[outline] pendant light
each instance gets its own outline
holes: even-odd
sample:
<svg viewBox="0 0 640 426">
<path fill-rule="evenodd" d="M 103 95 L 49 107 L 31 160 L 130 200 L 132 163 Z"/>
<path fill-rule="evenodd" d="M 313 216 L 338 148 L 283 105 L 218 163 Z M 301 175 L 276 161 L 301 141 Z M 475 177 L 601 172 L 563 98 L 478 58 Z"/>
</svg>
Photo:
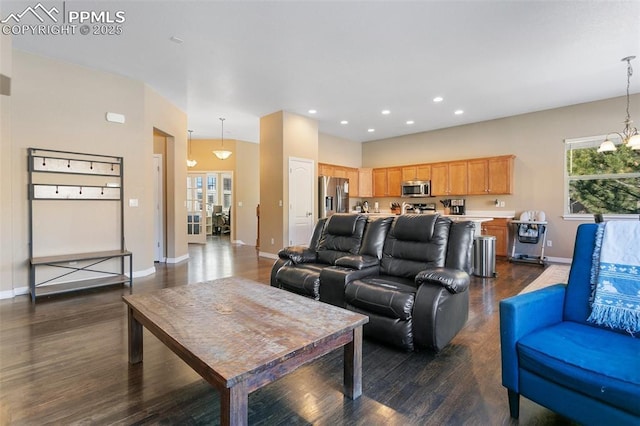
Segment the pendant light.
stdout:
<svg viewBox="0 0 640 426">
<path fill-rule="evenodd" d="M 621 59 L 621 61 L 627 61 L 627 76 L 626 99 L 626 113 L 625 126 L 622 132 L 612 132 L 607 135 L 604 142 L 600 146 L 597 151 L 600 152 L 612 152 L 617 150 L 615 144 L 610 140 L 609 136 L 616 135 L 621 139 L 622 143 L 635 150 L 640 150 L 640 135 L 635 127 L 631 126 L 633 122 L 630 117 L 630 96 L 629 92 L 630 86 L 630 79 L 633 73 L 633 70 L 631 64 L 631 60 L 635 59 L 635 56 L 629 56 Z"/>
<path fill-rule="evenodd" d="M 219 118 L 221 122 L 221 149 L 219 150 L 214 150 L 213 152 L 216 156 L 218 158 L 221 160 L 225 160 L 231 156 L 232 152 L 224 149 L 224 124 L 225 118 L 220 117 L 222 118 Z"/>
<path fill-rule="evenodd" d="M 191 159 L 191 144 L 192 134 L 193 130 L 188 130 L 189 134 L 189 138 L 188 143 L 189 147 L 188 148 L 189 152 L 188 153 L 187 166 L 190 168 L 196 166 L 197 162 L 196 160 Z"/>
</svg>

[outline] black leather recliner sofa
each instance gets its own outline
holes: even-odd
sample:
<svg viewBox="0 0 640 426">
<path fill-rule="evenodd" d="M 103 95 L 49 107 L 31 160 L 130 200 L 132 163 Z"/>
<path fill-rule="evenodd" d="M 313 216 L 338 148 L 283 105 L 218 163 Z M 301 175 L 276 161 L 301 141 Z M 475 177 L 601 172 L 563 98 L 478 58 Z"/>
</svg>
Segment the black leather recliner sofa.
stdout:
<svg viewBox="0 0 640 426">
<path fill-rule="evenodd" d="M 406 349 L 429 348 L 438 351 L 445 347 L 463 326 L 468 318 L 469 301 L 468 290 L 471 268 L 471 250 L 473 239 L 473 226 L 471 222 L 455 222 L 437 215 L 406 215 L 373 219 L 354 214 L 339 214 L 318 222 L 309 247 L 290 247 L 282 249 L 272 269 L 271 285 L 368 315 L 371 321 L 363 328 L 365 336 Z"/>
</svg>

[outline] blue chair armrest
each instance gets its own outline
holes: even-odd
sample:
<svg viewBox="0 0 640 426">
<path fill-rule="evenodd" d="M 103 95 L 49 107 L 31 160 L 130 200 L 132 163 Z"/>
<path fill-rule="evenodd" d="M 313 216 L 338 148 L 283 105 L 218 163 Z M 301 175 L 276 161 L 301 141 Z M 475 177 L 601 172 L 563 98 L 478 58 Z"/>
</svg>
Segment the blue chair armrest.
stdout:
<svg viewBox="0 0 640 426">
<path fill-rule="evenodd" d="M 542 329 L 562 321 L 566 284 L 557 284 L 533 292 L 515 296 L 500 301 L 500 329 L 502 372 L 502 383 L 506 388 L 519 393 L 518 382 L 518 359 L 516 345 L 520 338 L 536 330 Z"/>
</svg>

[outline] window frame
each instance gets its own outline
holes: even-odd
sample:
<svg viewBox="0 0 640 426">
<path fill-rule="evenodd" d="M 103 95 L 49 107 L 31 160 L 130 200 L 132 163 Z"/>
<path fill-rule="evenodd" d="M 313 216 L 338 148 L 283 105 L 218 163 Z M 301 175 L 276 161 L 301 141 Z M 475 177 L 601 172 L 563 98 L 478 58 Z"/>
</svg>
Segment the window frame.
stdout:
<svg viewBox="0 0 640 426">
<path fill-rule="evenodd" d="M 605 174 L 593 175 L 582 175 L 578 177 L 570 177 L 567 165 L 571 145 L 584 145 L 583 148 L 596 147 L 600 145 L 607 137 L 617 146 L 621 145 L 622 141 L 618 135 L 614 134 L 603 135 L 564 139 L 563 174 L 564 187 L 563 202 L 563 219 L 568 220 L 574 220 L 589 221 L 593 220 L 594 214 L 570 213 L 570 202 L 569 193 L 571 180 L 587 180 L 596 178 L 601 179 L 628 178 L 633 178 L 640 177 L 640 172 L 636 173 Z M 637 219 L 639 214 L 622 214 L 608 213 L 603 215 L 605 219 L 609 220 L 616 219 Z M 601 154 L 606 156 L 606 153 Z"/>
</svg>

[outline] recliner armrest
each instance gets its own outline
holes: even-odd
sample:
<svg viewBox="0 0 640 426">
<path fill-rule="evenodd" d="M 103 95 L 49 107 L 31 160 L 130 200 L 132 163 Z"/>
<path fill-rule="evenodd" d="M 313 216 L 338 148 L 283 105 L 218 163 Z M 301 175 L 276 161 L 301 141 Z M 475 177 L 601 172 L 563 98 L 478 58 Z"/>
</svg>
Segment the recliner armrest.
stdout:
<svg viewBox="0 0 640 426">
<path fill-rule="evenodd" d="M 345 256 L 339 258 L 335 261 L 335 265 L 348 268 L 360 270 L 371 267 L 379 265 L 379 260 L 376 256 L 360 255 L 351 255 Z"/>
<path fill-rule="evenodd" d="M 528 293 L 501 300 L 499 306 L 502 373 L 502 385 L 515 392 L 519 392 L 518 358 L 516 344 L 522 337 L 534 331 L 559 323 L 563 320 L 566 284 L 557 284 Z"/>
<path fill-rule="evenodd" d="M 316 262 L 317 258 L 317 252 L 314 250 L 304 246 L 290 246 L 282 249 L 278 252 L 278 256 L 283 259 L 287 259 L 291 260 L 294 264 L 309 263 Z"/>
<path fill-rule="evenodd" d="M 449 293 L 454 294 L 460 293 L 465 291 L 468 289 L 470 281 L 470 276 L 465 271 L 447 268 L 433 268 L 431 269 L 423 270 L 417 274 L 414 280 L 417 286 L 427 283 L 440 285 L 445 288 Z"/>
</svg>

